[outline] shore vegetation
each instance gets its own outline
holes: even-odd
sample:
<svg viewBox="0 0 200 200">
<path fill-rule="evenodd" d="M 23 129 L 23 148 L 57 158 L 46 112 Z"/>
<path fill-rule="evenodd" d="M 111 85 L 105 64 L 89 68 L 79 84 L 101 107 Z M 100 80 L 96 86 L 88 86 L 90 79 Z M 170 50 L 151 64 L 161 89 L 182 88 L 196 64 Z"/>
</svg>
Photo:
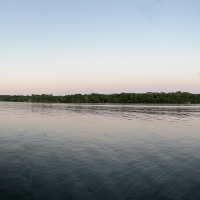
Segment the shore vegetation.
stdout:
<svg viewBox="0 0 200 200">
<path fill-rule="evenodd" d="M 25 95 L 27 96 L 21 95 L 0 95 L 0 101 L 21 102 L 31 102 L 54 103 L 154 103 L 163 104 L 161 103 L 170 104 L 186 104 L 184 103 L 199 104 L 200 102 L 200 94 L 193 94 L 191 93 L 178 91 L 178 92 L 167 93 L 163 92 L 158 93 L 158 92 L 136 93 L 131 93 L 109 94 L 99 94 L 95 93 L 89 94 L 76 94 L 61 96 L 55 96 L 51 94 L 45 94 L 37 95 L 39 94 Z"/>
</svg>

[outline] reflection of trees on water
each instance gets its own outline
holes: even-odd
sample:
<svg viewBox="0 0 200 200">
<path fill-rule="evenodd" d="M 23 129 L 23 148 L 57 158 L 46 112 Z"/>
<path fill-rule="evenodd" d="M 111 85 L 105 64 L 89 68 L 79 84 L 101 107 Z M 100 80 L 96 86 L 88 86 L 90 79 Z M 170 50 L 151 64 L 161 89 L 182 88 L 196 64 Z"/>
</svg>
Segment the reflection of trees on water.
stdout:
<svg viewBox="0 0 200 200">
<path fill-rule="evenodd" d="M 38 104 L 34 103 L 30 103 L 31 109 L 32 112 L 34 113 L 38 113 L 42 115 L 43 114 L 47 115 L 53 113 L 53 105 L 51 104 L 46 104 L 40 103 Z"/>
<path fill-rule="evenodd" d="M 150 105 L 146 106 L 140 105 L 111 105 L 87 104 L 89 105 L 81 104 L 45 104 L 31 103 L 33 104 L 29 104 L 33 107 L 31 108 L 32 112 L 34 112 L 42 114 L 51 114 L 55 115 L 56 114 L 58 115 L 74 113 L 84 115 L 90 114 L 93 115 L 103 115 L 120 117 L 129 118 L 134 117 L 138 117 L 140 114 L 144 116 L 144 114 L 149 115 L 165 116 L 186 117 L 196 115 L 194 116 L 199 115 L 200 117 L 200 106 L 182 106 L 178 105 L 168 106 Z"/>
<path fill-rule="evenodd" d="M 113 104 L 68 104 L 34 103 L 23 103 L 5 102 L 0 104 L 0 109 L 13 111 L 11 113 L 17 113 L 25 115 L 30 114 L 38 115 L 48 117 L 55 116 L 79 114 L 80 115 L 95 115 L 108 116 L 128 119 L 141 118 L 145 117 L 151 119 L 151 116 L 157 117 L 158 119 L 164 117 L 168 116 L 172 116 L 182 118 L 193 116 L 200 116 L 200 105 L 185 105 L 187 106 L 179 105 L 151 105 L 145 105 L 137 104 L 133 105 L 127 104 L 117 104 L 119 105 Z"/>
</svg>

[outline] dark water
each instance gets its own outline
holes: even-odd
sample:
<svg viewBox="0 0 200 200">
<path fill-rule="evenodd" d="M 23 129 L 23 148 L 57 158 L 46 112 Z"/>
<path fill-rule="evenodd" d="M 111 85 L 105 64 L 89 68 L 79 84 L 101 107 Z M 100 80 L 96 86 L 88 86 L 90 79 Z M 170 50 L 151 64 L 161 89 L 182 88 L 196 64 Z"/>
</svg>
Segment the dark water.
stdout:
<svg viewBox="0 0 200 200">
<path fill-rule="evenodd" d="M 62 199 L 111 199 L 115 200 L 122 199 L 200 199 L 200 106 L 182 106 L 178 105 L 168 106 L 151 105 L 147 106 L 139 105 L 85 105 L 12 103 L 0 102 L 0 200 L 9 199 Z"/>
</svg>

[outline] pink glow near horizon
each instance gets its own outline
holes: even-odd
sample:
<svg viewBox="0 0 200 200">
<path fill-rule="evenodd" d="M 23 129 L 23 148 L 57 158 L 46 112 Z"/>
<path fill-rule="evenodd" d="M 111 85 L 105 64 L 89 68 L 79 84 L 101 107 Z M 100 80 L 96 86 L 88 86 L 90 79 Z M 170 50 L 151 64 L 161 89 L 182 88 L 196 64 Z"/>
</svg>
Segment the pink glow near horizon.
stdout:
<svg viewBox="0 0 200 200">
<path fill-rule="evenodd" d="M 66 81 L 64 80 L 53 81 L 48 80 L 44 81 L 38 80 L 37 82 L 27 81 L 19 81 L 15 80 L 8 82 L 0 80 L 0 94 L 21 94 L 25 95 L 36 94 L 48 94 L 61 95 L 79 93 L 85 94 L 88 93 L 113 93 L 130 92 L 134 93 L 151 92 L 162 92 L 160 91 L 166 92 L 185 91 L 193 93 L 200 93 L 199 84 L 200 86 L 200 81 L 199 77 L 195 79 L 186 79 L 182 78 L 182 79 L 164 77 L 157 77 L 151 78 L 144 77 L 143 79 L 134 77 L 132 78 L 120 78 L 122 79 L 112 78 L 100 79 L 96 78 L 96 80 L 92 79 L 87 80 L 83 79 L 79 79 Z"/>
</svg>

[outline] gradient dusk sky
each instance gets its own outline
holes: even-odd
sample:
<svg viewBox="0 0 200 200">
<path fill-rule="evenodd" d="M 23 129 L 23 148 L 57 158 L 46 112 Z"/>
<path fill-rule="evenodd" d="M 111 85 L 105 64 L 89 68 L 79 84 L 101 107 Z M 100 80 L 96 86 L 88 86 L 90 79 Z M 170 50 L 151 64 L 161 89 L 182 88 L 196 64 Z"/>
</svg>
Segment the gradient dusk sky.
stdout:
<svg viewBox="0 0 200 200">
<path fill-rule="evenodd" d="M 200 46 L 200 0 L 194 0 L 0 0 L 0 94 L 50 94 L 59 95 L 79 93 L 113 93 L 130 92 L 134 93 L 147 92 L 164 92 L 185 91 L 195 93 L 200 93 Z"/>
</svg>

